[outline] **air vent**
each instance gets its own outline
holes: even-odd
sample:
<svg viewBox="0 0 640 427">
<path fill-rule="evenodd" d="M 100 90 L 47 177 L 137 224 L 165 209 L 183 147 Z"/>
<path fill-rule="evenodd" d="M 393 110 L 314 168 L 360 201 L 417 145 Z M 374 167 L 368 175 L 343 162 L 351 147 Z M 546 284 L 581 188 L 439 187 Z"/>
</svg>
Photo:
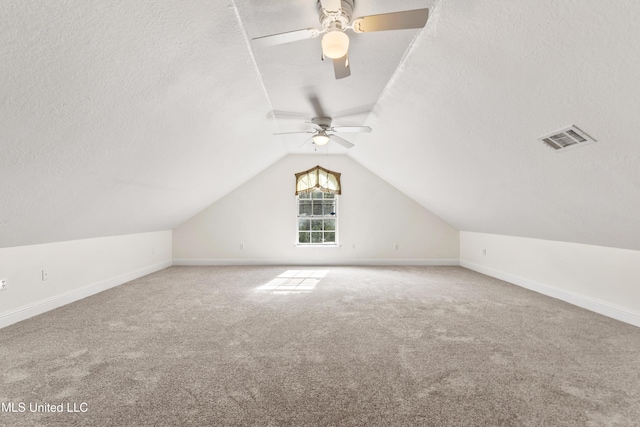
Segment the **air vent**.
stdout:
<svg viewBox="0 0 640 427">
<path fill-rule="evenodd" d="M 555 151 L 564 151 L 590 144 L 596 142 L 596 140 L 592 138 L 587 134 L 579 129 L 575 125 L 555 132 L 537 139 Z"/>
</svg>

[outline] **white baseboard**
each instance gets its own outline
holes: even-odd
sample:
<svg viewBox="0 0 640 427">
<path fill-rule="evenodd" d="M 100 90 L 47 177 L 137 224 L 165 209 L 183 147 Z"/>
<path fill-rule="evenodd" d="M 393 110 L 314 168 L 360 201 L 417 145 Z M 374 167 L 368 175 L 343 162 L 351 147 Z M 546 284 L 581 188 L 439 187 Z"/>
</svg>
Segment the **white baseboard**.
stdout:
<svg viewBox="0 0 640 427">
<path fill-rule="evenodd" d="M 478 272 L 531 290 L 569 303 L 603 315 L 635 326 L 640 327 L 640 313 L 626 308 L 622 307 L 600 300 L 575 293 L 558 288 L 532 280 L 515 275 L 465 261 L 461 260 L 459 265 Z"/>
<path fill-rule="evenodd" d="M 333 259 L 311 260 L 271 259 L 173 259 L 173 265 L 180 266 L 214 266 L 237 265 L 337 265 L 365 265 L 370 266 L 377 265 L 381 266 L 386 265 L 404 265 L 427 266 L 459 266 L 459 259 Z"/>
<path fill-rule="evenodd" d="M 169 260 L 156 264 L 152 265 L 112 278 L 101 281 L 35 302 L 19 308 L 0 314 L 0 329 L 21 321 L 79 300 L 133 280 L 171 266 L 173 261 Z"/>
</svg>

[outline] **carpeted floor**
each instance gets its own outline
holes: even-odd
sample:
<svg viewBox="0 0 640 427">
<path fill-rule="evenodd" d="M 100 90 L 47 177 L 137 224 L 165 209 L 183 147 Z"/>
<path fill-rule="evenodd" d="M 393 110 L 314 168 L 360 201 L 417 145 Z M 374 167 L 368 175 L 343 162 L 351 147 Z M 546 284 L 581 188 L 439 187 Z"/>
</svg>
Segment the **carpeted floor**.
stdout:
<svg viewBox="0 0 640 427">
<path fill-rule="evenodd" d="M 178 425 L 344 426 L 635 426 L 640 425 L 640 329 L 459 267 L 172 267 L 53 311 L 0 330 L 0 426 L 64 426 L 71 425 L 124 426 Z M 61 404 L 64 412 L 44 412 Z"/>
</svg>

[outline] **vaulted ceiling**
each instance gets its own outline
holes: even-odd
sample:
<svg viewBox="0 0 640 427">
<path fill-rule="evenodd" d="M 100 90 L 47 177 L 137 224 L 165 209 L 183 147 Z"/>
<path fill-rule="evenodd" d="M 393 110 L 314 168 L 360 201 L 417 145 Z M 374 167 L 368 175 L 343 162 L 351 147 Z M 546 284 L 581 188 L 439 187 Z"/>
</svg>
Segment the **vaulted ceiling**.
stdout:
<svg viewBox="0 0 640 427">
<path fill-rule="evenodd" d="M 173 2 L 4 0 L 0 8 L 0 247 L 168 229 L 175 227 L 290 152 L 314 152 L 305 135 L 273 136 L 274 132 L 307 129 L 304 119 L 315 116 L 310 97 L 316 96 L 330 116 L 342 116 L 341 124 L 370 125 L 374 132 L 344 136 L 357 145 L 348 151 L 331 143 L 315 152 L 348 155 L 459 229 L 583 243 L 640 250 L 640 83 L 640 57 L 637 53 L 639 2 L 620 0 L 608 6 L 594 0 L 555 1 L 459 0 L 356 0 L 354 16 L 428 7 L 431 13 L 425 29 L 352 35 L 350 51 L 351 77 L 335 81 L 331 64 L 322 60 L 319 38 L 271 47 L 254 47 L 250 39 L 270 34 L 319 26 L 315 0 L 234 0 Z M 574 123 L 599 142 L 564 153 L 554 152 L 535 139 Z M 274 118 L 273 111 L 295 113 L 288 119 Z"/>
</svg>

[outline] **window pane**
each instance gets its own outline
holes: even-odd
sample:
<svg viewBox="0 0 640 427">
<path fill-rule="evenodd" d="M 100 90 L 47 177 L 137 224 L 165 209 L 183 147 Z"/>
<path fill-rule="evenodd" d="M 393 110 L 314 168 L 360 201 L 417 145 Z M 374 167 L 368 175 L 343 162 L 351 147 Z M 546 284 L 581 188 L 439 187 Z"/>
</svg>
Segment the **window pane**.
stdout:
<svg viewBox="0 0 640 427">
<path fill-rule="evenodd" d="M 298 242 L 301 243 L 309 243 L 310 241 L 310 233 L 308 232 L 301 232 L 297 233 L 299 234 Z"/>
<path fill-rule="evenodd" d="M 335 213 L 334 206 L 334 202 L 332 201 L 324 201 L 322 205 L 323 207 L 323 215 L 327 216 L 333 214 L 331 213 Z"/>
<path fill-rule="evenodd" d="M 323 197 L 323 193 L 321 192 L 314 192 L 310 194 L 312 194 L 312 198 L 315 199 L 322 199 Z"/>
<path fill-rule="evenodd" d="M 311 235 L 311 243 L 321 243 L 323 242 L 322 237 L 323 233 L 321 232 L 312 232 Z"/>
<path fill-rule="evenodd" d="M 321 202 L 319 201 L 314 201 L 313 204 L 313 215 L 318 216 L 322 216 L 323 212 L 323 206 Z"/>
<path fill-rule="evenodd" d="M 299 216 L 304 216 L 311 215 L 312 211 L 311 201 L 309 200 L 300 200 L 299 203 Z"/>
<path fill-rule="evenodd" d="M 315 231 L 319 231 L 323 230 L 323 220 L 312 220 L 311 223 L 311 229 Z"/>
<path fill-rule="evenodd" d="M 335 194 L 333 193 L 324 193 L 324 199 L 329 199 L 331 200 L 335 199 Z"/>
<path fill-rule="evenodd" d="M 300 199 L 309 199 L 310 197 L 310 193 L 300 193 L 299 196 Z"/>
<path fill-rule="evenodd" d="M 325 219 L 324 222 L 324 230 L 334 231 L 335 229 L 335 220 L 333 219 Z"/>
<path fill-rule="evenodd" d="M 335 232 L 326 232 L 324 234 L 326 244 L 327 243 L 335 243 Z"/>
<path fill-rule="evenodd" d="M 299 231 L 309 231 L 310 229 L 310 227 L 311 221 L 307 219 L 299 219 L 298 222 L 298 227 Z"/>
</svg>

